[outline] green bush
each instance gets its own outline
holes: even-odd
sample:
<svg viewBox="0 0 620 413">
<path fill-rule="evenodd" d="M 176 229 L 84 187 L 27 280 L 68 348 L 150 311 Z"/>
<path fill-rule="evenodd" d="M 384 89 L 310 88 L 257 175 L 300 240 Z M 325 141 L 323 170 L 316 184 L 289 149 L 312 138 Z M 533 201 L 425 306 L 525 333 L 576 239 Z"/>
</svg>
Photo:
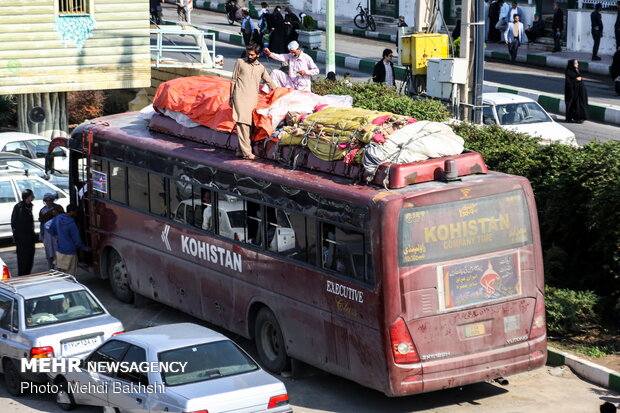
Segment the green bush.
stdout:
<svg viewBox="0 0 620 413">
<path fill-rule="evenodd" d="M 383 83 L 354 83 L 350 86 L 341 81 L 334 82 L 327 80 L 322 80 L 313 82 L 312 89 L 314 93 L 321 95 L 333 94 L 338 95 L 349 95 L 353 97 L 353 106 L 373 110 L 387 111 L 393 113 L 412 117 L 420 120 L 443 121 L 449 119 L 449 113 L 443 104 L 439 100 L 421 99 L 413 99 L 405 95 L 401 94 L 393 87 L 388 86 Z"/>
<path fill-rule="evenodd" d="M 300 26 L 300 30 L 305 31 L 312 31 L 316 30 L 317 26 L 317 22 L 316 21 L 313 17 L 309 15 L 305 15 L 302 21 Z"/>
<path fill-rule="evenodd" d="M 580 333 L 587 327 L 597 324 L 599 319 L 595 310 L 600 298 L 594 293 L 590 291 L 576 291 L 551 287 L 546 287 L 546 294 L 547 331 L 549 335 L 568 335 Z"/>
</svg>

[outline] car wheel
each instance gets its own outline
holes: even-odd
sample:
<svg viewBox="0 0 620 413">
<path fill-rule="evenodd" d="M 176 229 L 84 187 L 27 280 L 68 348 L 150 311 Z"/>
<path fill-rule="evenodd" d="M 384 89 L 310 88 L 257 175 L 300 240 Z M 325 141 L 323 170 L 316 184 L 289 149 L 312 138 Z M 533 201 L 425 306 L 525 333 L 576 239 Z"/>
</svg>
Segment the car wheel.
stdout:
<svg viewBox="0 0 620 413">
<path fill-rule="evenodd" d="M 262 308 L 257 315 L 255 323 L 255 336 L 257 351 L 264 367 L 271 372 L 278 374 L 287 369 L 290 363 L 290 359 L 287 355 L 283 335 L 280 327 L 273 313 L 267 308 Z"/>
<path fill-rule="evenodd" d="M 18 370 L 13 361 L 9 359 L 5 359 L 3 363 L 4 379 L 7 390 L 12 396 L 18 397 L 24 394 L 22 387 L 23 380 Z"/>
<path fill-rule="evenodd" d="M 73 395 L 69 391 L 67 380 L 63 380 L 56 384 L 58 388 L 56 395 L 56 402 L 62 410 L 67 411 L 74 409 L 76 406 L 75 401 Z"/>
<path fill-rule="evenodd" d="M 109 257 L 108 276 L 113 293 L 119 300 L 125 303 L 132 303 L 134 300 L 134 294 L 130 286 L 130 278 L 124 261 L 117 251 L 112 250 Z"/>
</svg>

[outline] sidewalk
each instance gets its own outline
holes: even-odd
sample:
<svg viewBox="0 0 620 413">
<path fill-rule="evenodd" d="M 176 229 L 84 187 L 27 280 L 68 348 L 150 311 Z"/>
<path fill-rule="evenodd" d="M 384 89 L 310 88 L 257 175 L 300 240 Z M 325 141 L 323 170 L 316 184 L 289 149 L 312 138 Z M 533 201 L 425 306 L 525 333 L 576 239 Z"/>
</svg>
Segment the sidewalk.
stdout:
<svg viewBox="0 0 620 413">
<path fill-rule="evenodd" d="M 548 350 L 547 365 L 552 366 L 559 366 L 566 365 L 579 376 L 591 382 L 612 390 L 620 391 L 620 373 L 617 372 L 576 356 L 559 350 L 548 345 Z"/>
</svg>

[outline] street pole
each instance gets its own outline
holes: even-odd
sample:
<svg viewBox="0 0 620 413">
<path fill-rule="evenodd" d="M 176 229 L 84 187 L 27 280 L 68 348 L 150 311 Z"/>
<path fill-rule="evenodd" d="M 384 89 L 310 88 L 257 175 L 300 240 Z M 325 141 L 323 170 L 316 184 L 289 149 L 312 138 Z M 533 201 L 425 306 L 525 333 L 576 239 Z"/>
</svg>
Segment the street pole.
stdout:
<svg viewBox="0 0 620 413">
<path fill-rule="evenodd" d="M 475 104 L 473 121 L 476 125 L 482 123 L 482 95 L 484 75 L 484 53 L 485 41 L 484 37 L 485 31 L 484 0 L 475 0 L 476 9 L 475 10 L 475 50 L 474 54 L 475 58 L 474 63 L 474 80 L 473 103 Z"/>
<path fill-rule="evenodd" d="M 325 66 L 326 74 L 330 72 L 336 72 L 335 55 L 335 0 L 327 0 L 326 21 L 325 33 L 326 37 L 326 64 Z"/>
<path fill-rule="evenodd" d="M 461 24 L 460 57 L 467 59 L 468 65 L 468 82 L 460 87 L 460 92 L 461 102 L 464 104 L 462 113 L 464 121 L 471 119 L 471 105 L 473 104 L 472 87 L 475 81 L 473 76 L 472 41 L 471 25 L 469 24 L 472 15 L 471 10 L 471 0 L 463 0 L 461 7 Z"/>
<path fill-rule="evenodd" d="M 475 122 L 480 124 L 481 118 L 482 92 L 484 76 L 484 34 L 485 30 L 484 23 L 485 19 L 484 14 L 484 0 L 463 0 L 461 14 L 461 32 L 460 57 L 468 59 L 468 83 L 462 86 L 460 95 L 464 104 L 463 109 L 463 119 Z"/>
</svg>

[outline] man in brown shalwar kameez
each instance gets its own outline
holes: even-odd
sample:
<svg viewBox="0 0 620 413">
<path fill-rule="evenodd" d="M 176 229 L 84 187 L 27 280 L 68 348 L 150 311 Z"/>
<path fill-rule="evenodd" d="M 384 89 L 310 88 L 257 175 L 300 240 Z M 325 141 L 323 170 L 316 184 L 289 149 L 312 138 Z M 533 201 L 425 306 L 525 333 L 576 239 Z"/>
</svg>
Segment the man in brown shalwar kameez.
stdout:
<svg viewBox="0 0 620 413">
<path fill-rule="evenodd" d="M 233 119 L 236 123 L 237 134 L 239 142 L 236 155 L 245 159 L 254 159 L 255 157 L 252 153 L 250 136 L 252 123 L 252 113 L 257 104 L 261 78 L 269 87 L 273 89 L 277 87 L 270 77 L 265 68 L 261 63 L 257 61 L 260 49 L 257 45 L 250 45 L 246 47 L 246 59 L 237 59 L 233 72 L 231 81 L 230 98 L 229 103 L 233 110 Z"/>
</svg>

